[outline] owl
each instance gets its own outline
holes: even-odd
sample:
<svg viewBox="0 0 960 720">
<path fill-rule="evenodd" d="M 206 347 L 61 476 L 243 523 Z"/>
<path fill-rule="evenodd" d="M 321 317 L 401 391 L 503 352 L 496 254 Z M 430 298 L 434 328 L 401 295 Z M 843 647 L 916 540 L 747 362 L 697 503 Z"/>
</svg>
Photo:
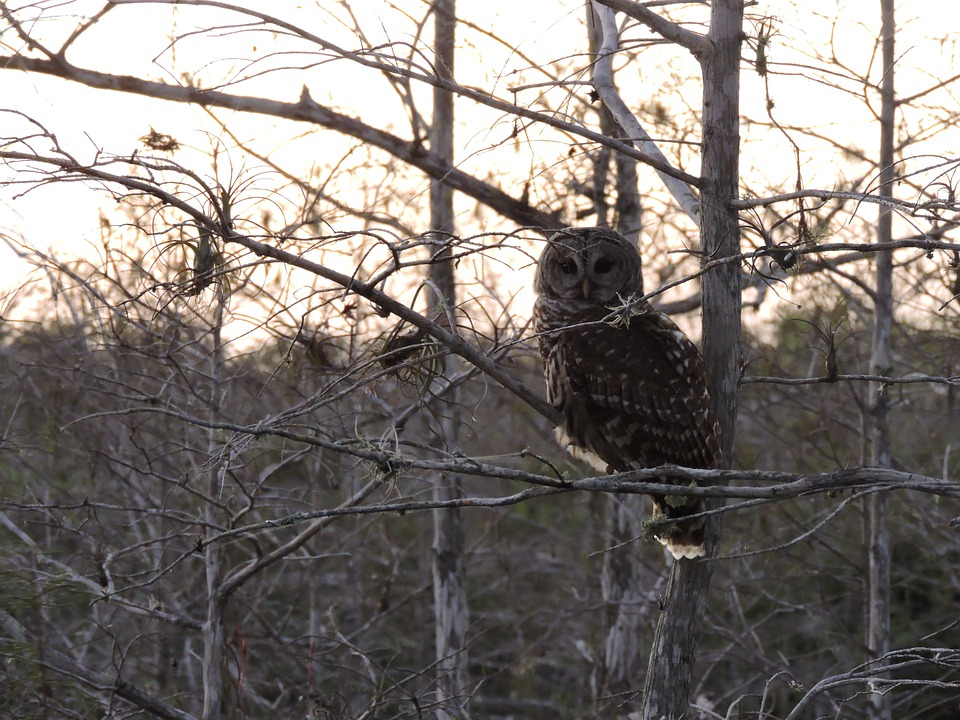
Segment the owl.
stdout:
<svg viewBox="0 0 960 720">
<path fill-rule="evenodd" d="M 562 426 L 557 428 L 557 439 L 571 454 L 602 472 L 617 472 L 653 467 L 667 463 L 698 468 L 718 467 L 720 459 L 717 425 L 709 405 L 703 360 L 695 345 L 672 321 L 645 301 L 611 318 L 613 308 L 622 308 L 628 299 L 642 295 L 641 261 L 637 250 L 618 233 L 606 228 L 571 228 L 558 232 L 547 244 L 538 261 L 535 284 L 537 296 L 533 317 L 543 363 L 548 401 L 563 415 Z M 704 555 L 704 518 L 688 516 L 703 512 L 702 499 L 653 495 L 654 533 L 676 558 L 694 558 Z"/>
</svg>

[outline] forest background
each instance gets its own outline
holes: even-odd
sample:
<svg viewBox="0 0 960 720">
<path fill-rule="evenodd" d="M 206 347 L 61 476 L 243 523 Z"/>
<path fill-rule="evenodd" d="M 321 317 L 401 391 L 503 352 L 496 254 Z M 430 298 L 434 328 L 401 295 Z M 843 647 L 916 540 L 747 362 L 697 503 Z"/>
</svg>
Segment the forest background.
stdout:
<svg viewBox="0 0 960 720">
<path fill-rule="evenodd" d="M 952 718 L 960 711 L 960 552 L 958 548 L 960 253 L 956 235 L 960 16 L 938 2 L 630 2 L 337 2 L 263 3 L 48 0 L 0 3 L 0 145 L 5 292 L 0 300 L 0 714 L 19 717 L 613 718 Z M 639 245 L 649 298 L 702 343 L 727 451 L 722 470 L 668 469 L 598 479 L 556 447 L 529 321 L 534 260 L 551 228 L 609 224 Z M 698 483 L 675 490 L 727 501 L 711 513 L 713 560 L 672 564 L 646 536 L 644 492 L 667 478 Z"/>
</svg>

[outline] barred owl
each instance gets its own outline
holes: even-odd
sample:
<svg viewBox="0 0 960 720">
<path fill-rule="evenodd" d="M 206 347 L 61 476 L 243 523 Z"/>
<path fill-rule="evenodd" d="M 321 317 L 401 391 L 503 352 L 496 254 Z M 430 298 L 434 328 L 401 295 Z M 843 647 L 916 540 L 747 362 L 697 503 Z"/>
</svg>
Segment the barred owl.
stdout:
<svg viewBox="0 0 960 720">
<path fill-rule="evenodd" d="M 631 297 L 642 294 L 641 261 L 636 249 L 617 233 L 605 228 L 572 228 L 558 232 L 546 245 L 538 262 L 535 285 L 538 294 L 533 317 L 544 367 L 548 401 L 563 414 L 563 425 L 556 430 L 559 442 L 573 455 L 602 472 L 618 472 L 670 463 L 689 467 L 710 468 L 719 465 L 720 453 L 716 424 L 708 403 L 703 360 L 694 343 L 668 318 L 646 302 L 636 305 L 622 323 L 605 321 L 612 309 Z M 654 533 L 676 558 L 694 558 L 704 554 L 704 519 L 687 517 L 703 511 L 701 499 L 654 495 Z"/>
</svg>

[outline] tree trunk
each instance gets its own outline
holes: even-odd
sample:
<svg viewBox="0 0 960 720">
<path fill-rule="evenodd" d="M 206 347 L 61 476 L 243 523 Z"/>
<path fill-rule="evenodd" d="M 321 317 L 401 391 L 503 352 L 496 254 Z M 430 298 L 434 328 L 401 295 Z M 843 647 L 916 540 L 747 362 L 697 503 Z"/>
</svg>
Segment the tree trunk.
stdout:
<svg viewBox="0 0 960 720">
<path fill-rule="evenodd" d="M 865 537 L 867 556 L 866 639 L 868 660 L 876 660 L 890 651 L 890 545 L 888 511 L 888 497 L 884 492 L 867 496 L 865 512 Z M 894 0 L 881 0 L 881 24 L 882 64 L 880 150 L 880 185 L 878 193 L 881 197 L 891 198 L 894 178 L 895 111 L 896 107 L 894 78 L 895 62 L 895 21 Z M 893 315 L 893 260 L 891 251 L 881 251 L 876 254 L 876 281 L 875 320 L 872 345 L 871 372 L 876 375 L 892 374 L 891 331 Z M 882 385 L 872 383 L 870 392 L 871 428 L 871 464 L 876 467 L 891 468 L 890 408 L 889 399 Z M 888 695 L 873 690 L 869 697 L 869 720 L 891 720 L 891 708 Z M 878 218 L 877 243 L 889 243 L 892 239 L 892 211 L 881 205 Z"/>
<path fill-rule="evenodd" d="M 643 641 L 644 608 L 650 603 L 649 588 L 645 586 L 641 562 L 642 544 L 635 541 L 642 535 L 647 509 L 645 496 L 633 494 L 618 495 L 610 494 L 607 499 L 608 529 L 606 540 L 612 548 L 605 553 L 601 579 L 602 597 L 610 619 L 604 650 L 603 664 L 595 680 L 599 716 L 606 718 L 625 716 L 639 707 L 639 679 L 643 673 L 645 648 Z"/>
<path fill-rule="evenodd" d="M 468 718 L 469 714 L 468 663 L 466 640 L 469 618 L 465 584 L 463 520 L 458 507 L 434 511 L 434 554 L 433 565 L 435 624 L 437 718 L 441 720 Z M 429 273 L 432 284 L 430 315 L 442 323 L 447 316 L 452 331 L 456 330 L 453 316 L 456 305 L 456 288 L 450 243 L 454 227 L 453 192 L 443 181 L 436 181 L 431 187 L 431 250 L 433 257 Z M 439 0 L 433 7 L 435 30 L 435 64 L 437 73 L 442 79 L 453 80 L 456 14 L 454 0 Z M 448 163 L 453 164 L 454 96 L 436 87 L 433 92 L 433 113 L 430 137 L 431 151 Z M 450 452 L 459 445 L 459 404 L 457 391 L 453 389 L 435 404 L 439 427 L 439 445 Z M 456 475 L 444 474 L 437 479 L 433 494 L 435 500 L 450 500 L 462 497 L 461 481 Z M 457 364 L 453 355 L 442 357 L 441 383 L 455 374 Z"/>
<path fill-rule="evenodd" d="M 738 217 L 726 204 L 738 194 L 739 122 L 739 67 L 743 17 L 743 0 L 713 0 L 707 49 L 700 59 L 703 76 L 703 116 L 701 212 L 703 262 L 714 261 L 740 254 Z M 711 516 L 706 523 L 706 558 L 699 561 L 677 560 L 672 568 L 655 634 L 645 683 L 643 716 L 644 720 L 677 720 L 686 715 L 700 628 L 714 568 L 721 523 L 719 516 Z M 703 348 L 711 400 L 720 424 L 724 464 L 729 467 L 733 445 L 740 373 L 740 322 L 741 300 L 739 263 L 733 262 L 717 266 L 703 277 Z"/>
<path fill-rule="evenodd" d="M 224 635 L 223 618 L 225 599 L 221 593 L 222 569 L 220 545 L 203 545 L 206 573 L 207 615 L 203 630 L 203 695 L 202 720 L 218 720 L 222 717 L 223 689 Z M 214 423 L 218 422 L 222 400 L 222 366 L 223 356 L 221 342 L 224 300 L 222 285 L 217 285 L 215 315 L 212 331 L 211 376 L 211 418 Z M 221 497 L 222 461 L 213 461 L 220 455 L 217 441 L 218 431 L 211 428 L 208 432 L 208 498 Z M 215 529 L 222 523 L 216 515 L 217 510 L 212 502 L 207 502 L 204 511 L 206 527 Z"/>
</svg>

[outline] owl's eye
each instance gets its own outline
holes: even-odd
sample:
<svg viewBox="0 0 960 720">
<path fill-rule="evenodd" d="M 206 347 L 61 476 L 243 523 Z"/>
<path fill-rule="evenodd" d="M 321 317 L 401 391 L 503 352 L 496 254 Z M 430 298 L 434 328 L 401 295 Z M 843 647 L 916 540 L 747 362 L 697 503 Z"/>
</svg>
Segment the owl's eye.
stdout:
<svg viewBox="0 0 960 720">
<path fill-rule="evenodd" d="M 595 262 L 593 269 L 596 274 L 605 274 L 612 270 L 614 266 L 614 261 L 610 258 L 606 256 L 602 256 Z"/>
<path fill-rule="evenodd" d="M 565 259 L 559 263 L 559 268 L 562 273 L 568 275 L 573 274 L 576 270 L 576 266 L 575 262 L 571 259 Z"/>
</svg>

